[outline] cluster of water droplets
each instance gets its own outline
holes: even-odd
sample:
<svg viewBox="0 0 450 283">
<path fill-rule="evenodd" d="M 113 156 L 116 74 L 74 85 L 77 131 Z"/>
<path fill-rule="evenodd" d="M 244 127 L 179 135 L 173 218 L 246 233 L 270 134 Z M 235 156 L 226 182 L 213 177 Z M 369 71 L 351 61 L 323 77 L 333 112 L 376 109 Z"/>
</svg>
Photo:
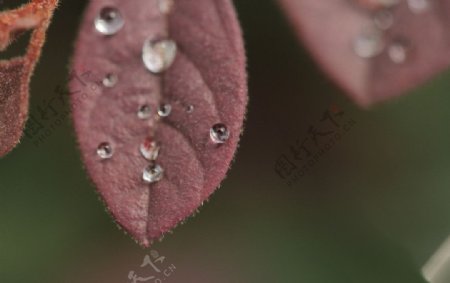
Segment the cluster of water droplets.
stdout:
<svg viewBox="0 0 450 283">
<path fill-rule="evenodd" d="M 148 38 L 143 42 L 142 53 L 142 62 L 146 69 L 153 74 L 158 75 L 168 70 L 172 65 L 175 60 L 178 48 L 176 42 L 169 38 Z M 150 163 L 143 170 L 142 178 L 145 183 L 154 183 L 160 181 L 164 175 L 164 169 L 157 162 L 161 146 L 153 137 L 147 137 L 139 146 L 139 154 Z M 116 7 L 108 6 L 102 8 L 95 19 L 94 24 L 96 31 L 102 35 L 110 37 L 120 32 L 125 27 L 125 20 L 120 11 Z M 163 103 L 158 108 L 153 111 L 152 106 L 147 104 L 140 105 L 137 111 L 137 118 L 141 120 L 151 119 L 156 116 L 159 119 L 165 118 L 171 115 L 173 109 L 171 104 L 167 103 Z M 230 133 L 226 125 L 221 123 L 217 123 L 210 128 L 209 136 L 212 142 L 216 144 L 223 144 L 229 139 Z M 103 160 L 112 158 L 114 154 L 113 146 L 107 142 L 101 142 L 97 149 L 97 155 Z M 174 7 L 174 0 L 153 0 L 157 2 L 157 6 L 163 15 L 168 15 Z M 103 77 L 102 83 L 105 88 L 113 88 L 118 84 L 119 78 L 117 74 L 109 73 Z M 185 112 L 189 114 L 193 112 L 195 108 L 194 105 L 184 105 Z"/>
<path fill-rule="evenodd" d="M 393 26 L 395 19 L 393 12 L 393 9 L 404 1 L 406 1 L 410 11 L 415 14 L 419 14 L 428 11 L 431 7 L 431 0 L 371 0 L 371 4 L 376 1 L 379 8 L 372 12 L 372 20 L 373 24 L 363 29 L 353 41 L 353 49 L 356 55 L 362 58 L 372 58 L 377 56 L 384 52 L 386 52 L 391 61 L 396 64 L 401 64 L 406 62 L 411 52 L 411 44 L 406 38 L 395 38 L 389 42 L 386 42 L 385 33 Z"/>
<path fill-rule="evenodd" d="M 164 170 L 156 161 L 158 157 L 160 149 L 160 144 L 150 137 L 147 137 L 141 145 L 140 144 L 139 150 L 141 154 L 146 160 L 150 162 L 144 169 L 142 178 L 145 182 L 150 183 L 154 183 L 159 181 L 163 178 Z"/>
</svg>

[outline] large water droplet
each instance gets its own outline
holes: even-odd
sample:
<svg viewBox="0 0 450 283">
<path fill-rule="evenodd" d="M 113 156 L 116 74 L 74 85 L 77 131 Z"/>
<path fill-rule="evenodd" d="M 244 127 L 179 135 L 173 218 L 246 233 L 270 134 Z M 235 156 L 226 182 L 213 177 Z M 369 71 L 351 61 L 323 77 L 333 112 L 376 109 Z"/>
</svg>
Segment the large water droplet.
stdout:
<svg viewBox="0 0 450 283">
<path fill-rule="evenodd" d="M 366 58 L 372 58 L 380 54 L 384 47 L 383 37 L 382 33 L 378 30 L 374 29 L 366 29 L 359 35 L 355 39 L 353 43 L 353 47 L 354 51 L 359 57 Z"/>
<path fill-rule="evenodd" d="M 156 160 L 158 158 L 160 147 L 158 143 L 151 138 L 146 138 L 144 142 L 140 145 L 140 152 L 145 159 L 152 161 Z"/>
<path fill-rule="evenodd" d="M 158 111 L 158 115 L 161 117 L 168 117 L 170 114 L 172 110 L 172 106 L 169 104 L 163 104 L 159 107 Z"/>
<path fill-rule="evenodd" d="M 144 119 L 148 119 L 150 118 L 152 114 L 151 107 L 148 105 L 144 105 L 140 107 L 137 113 L 138 118 L 144 120 Z"/>
<path fill-rule="evenodd" d="M 393 25 L 394 21 L 394 17 L 391 11 L 389 10 L 383 10 L 376 12 L 373 19 L 374 22 L 377 27 L 378 28 L 382 30 L 386 30 L 390 28 Z"/>
<path fill-rule="evenodd" d="M 163 178 L 164 172 L 163 168 L 159 165 L 154 163 L 149 165 L 143 170 L 143 180 L 147 183 L 154 183 L 159 181 Z"/>
<path fill-rule="evenodd" d="M 413 13 L 421 13 L 427 11 L 430 7 L 430 1 L 428 0 L 407 0 L 409 8 Z"/>
<path fill-rule="evenodd" d="M 394 63 L 399 64 L 403 63 L 408 59 L 408 55 L 410 50 L 410 45 L 406 40 L 396 39 L 398 40 L 394 40 L 389 46 L 388 49 L 388 53 L 389 57 Z"/>
<path fill-rule="evenodd" d="M 144 43 L 143 48 L 142 57 L 144 64 L 147 69 L 153 73 L 157 74 L 162 72 L 166 70 L 171 66 L 175 59 L 177 51 L 177 47 L 176 43 L 172 40 L 168 39 L 156 40 L 147 39 Z"/>
<path fill-rule="evenodd" d="M 104 35 L 113 35 L 122 29 L 125 23 L 119 10 L 113 7 L 103 7 L 94 22 L 96 30 L 100 33 Z"/>
<path fill-rule="evenodd" d="M 221 144 L 226 142 L 229 138 L 230 137 L 230 133 L 228 129 L 225 124 L 217 123 L 219 124 L 215 124 L 210 130 L 210 136 L 211 140 L 215 143 Z"/>
<path fill-rule="evenodd" d="M 173 8 L 174 4 L 174 0 L 158 0 L 158 6 L 161 13 L 165 14 L 169 14 Z"/>
<path fill-rule="evenodd" d="M 115 86 L 117 84 L 118 80 L 118 76 L 115 74 L 109 73 L 111 74 L 107 74 L 102 81 L 102 82 L 105 87 L 111 88 Z"/>
<path fill-rule="evenodd" d="M 112 157 L 113 155 L 113 150 L 110 144 L 106 142 L 100 143 L 97 149 L 97 155 L 102 159 L 108 159 Z"/>
</svg>

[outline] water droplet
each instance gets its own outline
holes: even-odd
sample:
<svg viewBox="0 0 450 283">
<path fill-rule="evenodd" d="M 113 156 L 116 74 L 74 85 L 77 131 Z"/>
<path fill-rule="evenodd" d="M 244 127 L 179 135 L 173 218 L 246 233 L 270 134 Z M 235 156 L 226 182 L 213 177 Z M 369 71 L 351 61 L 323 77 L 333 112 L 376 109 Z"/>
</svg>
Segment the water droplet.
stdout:
<svg viewBox="0 0 450 283">
<path fill-rule="evenodd" d="M 113 155 L 113 150 L 110 144 L 106 142 L 104 142 L 100 144 L 97 149 L 97 155 L 102 159 L 108 159 L 112 157 Z"/>
<path fill-rule="evenodd" d="M 140 107 L 137 113 L 138 118 L 141 119 L 148 119 L 150 118 L 152 114 L 151 107 L 148 105 L 144 105 Z"/>
<path fill-rule="evenodd" d="M 96 30 L 100 33 L 104 35 L 113 35 L 120 31 L 123 27 L 125 23 L 119 10 L 113 7 L 103 7 L 94 22 Z"/>
<path fill-rule="evenodd" d="M 215 143 L 221 144 L 226 142 L 229 138 L 230 137 L 230 133 L 226 125 L 219 123 L 220 124 L 215 124 L 210 130 L 210 136 L 211 140 Z"/>
<path fill-rule="evenodd" d="M 430 7 L 431 6 L 429 0 L 407 0 L 409 8 L 413 13 L 421 13 L 427 11 Z"/>
<path fill-rule="evenodd" d="M 394 21 L 394 17 L 391 11 L 387 10 L 382 10 L 375 13 L 373 20 L 375 24 L 377 27 L 378 28 L 382 30 L 386 30 L 390 28 L 393 25 Z"/>
<path fill-rule="evenodd" d="M 192 113 L 193 112 L 195 108 L 194 105 L 188 105 L 186 108 L 186 112 L 188 113 Z"/>
<path fill-rule="evenodd" d="M 158 6 L 161 13 L 165 14 L 169 14 L 172 9 L 174 5 L 174 1 L 172 0 L 158 0 Z"/>
<path fill-rule="evenodd" d="M 154 183 L 159 181 L 163 178 L 164 172 L 163 168 L 159 165 L 155 163 L 153 163 L 149 165 L 143 170 L 143 180 L 147 183 Z"/>
<path fill-rule="evenodd" d="M 105 76 L 102 82 L 105 87 L 111 88 L 115 86 L 117 84 L 118 80 L 118 76 L 115 74 L 110 73 Z"/>
<path fill-rule="evenodd" d="M 374 29 L 366 29 L 359 35 L 355 39 L 353 43 L 353 47 L 354 51 L 359 57 L 366 58 L 372 58 L 380 54 L 384 47 L 383 37 L 382 33 L 378 30 Z"/>
<path fill-rule="evenodd" d="M 170 114 L 172 110 L 172 106 L 169 104 L 163 104 L 159 107 L 158 111 L 158 115 L 161 117 L 168 117 Z"/>
<path fill-rule="evenodd" d="M 399 64 L 403 63 L 407 60 L 410 48 L 408 41 L 396 39 L 393 43 L 389 45 L 388 49 L 388 53 L 389 57 L 394 63 Z"/>
<path fill-rule="evenodd" d="M 157 159 L 159 154 L 160 147 L 158 143 L 151 138 L 146 138 L 144 142 L 140 145 L 140 152 L 145 159 L 152 161 Z"/>
<path fill-rule="evenodd" d="M 177 47 L 176 43 L 172 40 L 168 39 L 156 40 L 147 39 L 144 43 L 143 48 L 142 57 L 145 67 L 151 72 L 157 74 L 162 72 L 166 70 L 171 66 L 175 59 L 177 51 Z"/>
</svg>

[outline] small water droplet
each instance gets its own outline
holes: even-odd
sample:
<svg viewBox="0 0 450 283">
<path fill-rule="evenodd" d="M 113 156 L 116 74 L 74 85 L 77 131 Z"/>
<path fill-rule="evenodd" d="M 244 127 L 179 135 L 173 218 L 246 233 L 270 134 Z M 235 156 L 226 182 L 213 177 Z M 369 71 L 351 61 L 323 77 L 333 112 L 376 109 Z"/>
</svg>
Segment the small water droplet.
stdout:
<svg viewBox="0 0 450 283">
<path fill-rule="evenodd" d="M 163 104 L 159 107 L 158 111 L 158 115 L 161 117 L 168 117 L 170 114 L 172 110 L 172 106 L 169 104 Z"/>
<path fill-rule="evenodd" d="M 186 112 L 188 113 L 192 113 L 193 112 L 195 108 L 194 105 L 188 105 L 186 108 Z"/>
<path fill-rule="evenodd" d="M 151 72 L 157 74 L 165 71 L 171 66 L 175 59 L 177 51 L 177 45 L 173 40 L 169 39 L 155 40 L 147 39 L 144 43 L 143 47 L 142 58 L 144 64 L 147 69 Z"/>
<path fill-rule="evenodd" d="M 163 168 L 159 165 L 155 163 L 153 163 L 149 165 L 143 170 L 143 180 L 147 183 L 154 183 L 159 181 L 163 178 L 164 172 Z"/>
<path fill-rule="evenodd" d="M 389 45 L 388 49 L 388 53 L 389 57 L 394 63 L 399 64 L 403 63 L 407 60 L 410 48 L 409 44 L 407 41 L 398 39 L 393 42 L 393 43 Z"/>
<path fill-rule="evenodd" d="M 421 13 L 427 11 L 430 7 L 431 6 L 429 0 L 407 0 L 409 8 L 413 13 Z"/>
<path fill-rule="evenodd" d="M 111 74 L 107 74 L 102 81 L 102 82 L 105 87 L 111 88 L 115 86 L 117 84 L 118 80 L 118 76 L 115 74 L 109 73 Z"/>
<path fill-rule="evenodd" d="M 375 24 L 377 27 L 378 28 L 382 30 L 386 30 L 390 28 L 393 25 L 394 21 L 394 17 L 391 11 L 387 10 L 382 10 L 375 13 L 373 20 Z"/>
<path fill-rule="evenodd" d="M 110 144 L 106 142 L 104 142 L 100 144 L 97 149 L 97 155 L 102 159 L 108 159 L 112 157 L 113 155 L 113 150 Z"/>
<path fill-rule="evenodd" d="M 144 119 L 148 119 L 150 118 L 152 114 L 151 107 L 148 105 L 144 105 L 140 107 L 137 113 L 138 118 L 144 120 Z"/>
<path fill-rule="evenodd" d="M 125 23 L 119 10 L 113 7 L 103 7 L 99 13 L 94 22 L 96 30 L 100 33 L 104 35 L 113 35 L 120 31 L 123 27 Z"/>
<path fill-rule="evenodd" d="M 171 11 L 174 5 L 174 1 L 172 0 L 158 0 L 158 6 L 161 13 L 165 14 L 169 14 Z"/>
<path fill-rule="evenodd" d="M 383 37 L 382 33 L 378 30 L 374 29 L 366 29 L 359 35 L 355 39 L 353 43 L 353 47 L 354 51 L 359 57 L 366 58 L 372 58 L 380 54 L 384 47 Z"/>
<path fill-rule="evenodd" d="M 145 159 L 152 161 L 156 160 L 158 158 L 160 147 L 158 143 L 151 138 L 146 138 L 144 142 L 140 145 L 140 152 Z"/>
<path fill-rule="evenodd" d="M 213 142 L 219 144 L 225 143 L 229 138 L 230 137 L 230 133 L 228 129 L 225 124 L 217 123 L 219 124 L 215 124 L 210 130 L 210 137 Z"/>
</svg>

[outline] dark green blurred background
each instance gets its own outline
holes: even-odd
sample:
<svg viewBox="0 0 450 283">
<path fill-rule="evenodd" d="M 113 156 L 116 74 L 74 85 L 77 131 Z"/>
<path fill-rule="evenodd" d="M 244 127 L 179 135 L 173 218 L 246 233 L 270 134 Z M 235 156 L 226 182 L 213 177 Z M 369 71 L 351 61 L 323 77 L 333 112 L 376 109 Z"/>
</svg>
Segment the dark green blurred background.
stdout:
<svg viewBox="0 0 450 283">
<path fill-rule="evenodd" d="M 419 269 L 450 233 L 450 153 L 448 127 L 450 119 L 450 74 L 445 74 L 403 98 L 368 111 L 359 110 L 321 72 L 295 38 L 293 32 L 273 0 L 237 0 L 236 4 L 245 35 L 249 62 L 250 101 L 245 133 L 234 164 L 227 179 L 197 216 L 178 228 L 152 248 L 167 258 L 161 266 L 175 265 L 177 269 L 167 276 L 148 267 L 140 267 L 146 254 L 156 254 L 141 248 L 119 230 L 105 210 L 83 170 L 70 119 L 63 117 L 68 108 L 58 109 L 59 121 L 51 118 L 45 126 L 47 133 L 43 140 L 25 138 L 11 154 L 0 160 L 0 283 L 33 282 L 116 283 L 133 282 L 127 278 L 131 270 L 143 277 L 152 275 L 172 283 L 289 282 L 322 283 L 407 283 L 424 282 Z M 78 23 L 86 1 L 63 0 L 50 29 L 47 44 L 31 85 L 31 115 L 39 115 L 39 107 L 52 99 L 68 79 L 68 66 Z M 355 126 L 294 185 L 288 186 L 274 171 L 275 162 L 297 139 L 306 137 L 308 126 L 316 124 L 329 105 L 337 105 L 356 122 Z M 15 6 L 21 1 L 5 0 L 1 8 Z M 23 44 L 19 41 L 14 47 L 19 51 Z M 11 50 L 4 57 L 17 51 Z"/>
</svg>

